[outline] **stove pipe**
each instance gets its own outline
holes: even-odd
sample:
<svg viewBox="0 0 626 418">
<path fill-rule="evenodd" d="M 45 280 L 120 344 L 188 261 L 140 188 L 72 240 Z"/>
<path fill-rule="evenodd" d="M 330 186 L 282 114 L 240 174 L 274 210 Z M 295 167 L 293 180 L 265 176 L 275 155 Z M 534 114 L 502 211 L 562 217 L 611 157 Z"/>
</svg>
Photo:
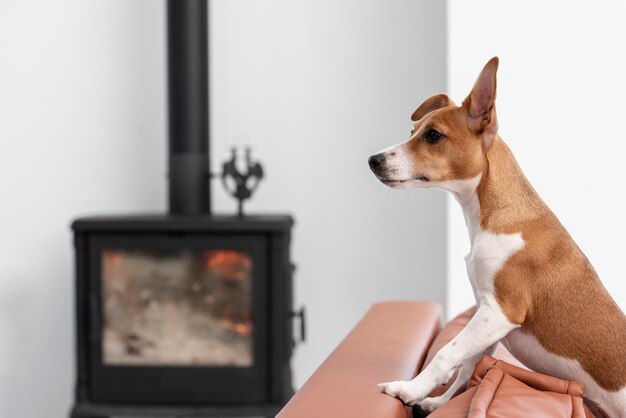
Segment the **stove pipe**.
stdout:
<svg viewBox="0 0 626 418">
<path fill-rule="evenodd" d="M 210 214 L 209 150 L 208 67 L 207 0 L 168 0 L 167 5 L 168 80 L 169 146 L 168 176 L 169 190 L 169 210 L 171 214 L 193 215 Z"/>
</svg>

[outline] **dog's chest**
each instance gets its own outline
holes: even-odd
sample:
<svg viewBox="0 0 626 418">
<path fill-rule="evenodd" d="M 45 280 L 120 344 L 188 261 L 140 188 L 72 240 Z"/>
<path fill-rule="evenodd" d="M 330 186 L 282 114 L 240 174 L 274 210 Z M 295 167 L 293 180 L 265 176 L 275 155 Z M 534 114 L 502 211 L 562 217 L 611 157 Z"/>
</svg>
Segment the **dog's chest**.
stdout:
<svg viewBox="0 0 626 418">
<path fill-rule="evenodd" d="M 465 258 L 468 275 L 477 303 L 487 295 L 494 295 L 494 281 L 495 277 L 511 256 L 522 249 L 524 245 L 524 241 L 520 233 L 510 234 L 495 234 L 488 231 L 479 230 L 476 234 L 473 239 L 471 251 Z"/>
</svg>

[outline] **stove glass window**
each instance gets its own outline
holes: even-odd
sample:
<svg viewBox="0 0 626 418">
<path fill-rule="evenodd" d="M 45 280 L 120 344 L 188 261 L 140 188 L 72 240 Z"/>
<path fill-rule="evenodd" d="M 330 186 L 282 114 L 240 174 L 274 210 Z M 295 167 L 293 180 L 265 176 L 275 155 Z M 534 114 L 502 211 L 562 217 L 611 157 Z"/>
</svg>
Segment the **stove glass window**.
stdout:
<svg viewBox="0 0 626 418">
<path fill-rule="evenodd" d="M 253 362 L 252 284 L 253 262 L 249 254 L 239 250 L 200 250 L 158 251 L 106 249 L 101 252 L 102 342 L 102 361 L 104 365 L 121 366 L 137 365 L 146 366 L 183 366 L 250 367 Z"/>
</svg>

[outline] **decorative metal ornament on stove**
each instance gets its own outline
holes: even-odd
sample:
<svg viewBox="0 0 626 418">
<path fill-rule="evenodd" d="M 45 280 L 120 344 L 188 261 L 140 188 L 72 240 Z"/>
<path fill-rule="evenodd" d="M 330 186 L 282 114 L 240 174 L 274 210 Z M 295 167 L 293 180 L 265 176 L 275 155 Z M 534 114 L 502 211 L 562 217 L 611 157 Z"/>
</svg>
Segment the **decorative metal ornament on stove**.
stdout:
<svg viewBox="0 0 626 418">
<path fill-rule="evenodd" d="M 243 217 L 243 202 L 251 197 L 253 193 L 257 188 L 261 180 L 264 176 L 263 168 L 258 161 L 252 161 L 250 147 L 245 147 L 245 156 L 246 172 L 239 171 L 237 163 L 239 153 L 237 147 L 231 148 L 231 159 L 223 163 L 223 167 L 221 177 L 223 186 L 227 193 L 236 198 L 238 202 L 238 215 Z M 229 183 L 234 185 L 232 188 Z"/>
</svg>

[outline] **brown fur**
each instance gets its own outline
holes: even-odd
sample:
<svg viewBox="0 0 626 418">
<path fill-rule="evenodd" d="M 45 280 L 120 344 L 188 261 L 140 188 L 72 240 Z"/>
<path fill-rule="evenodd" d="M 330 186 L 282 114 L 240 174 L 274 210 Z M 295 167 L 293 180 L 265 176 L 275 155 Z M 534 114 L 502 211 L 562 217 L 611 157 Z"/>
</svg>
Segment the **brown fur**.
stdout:
<svg viewBox="0 0 626 418">
<path fill-rule="evenodd" d="M 445 181 L 455 179 L 471 178 L 483 171 L 485 164 L 482 148 L 479 141 L 467 140 L 467 136 L 470 132 L 465 121 L 468 117 L 463 107 L 457 107 L 450 101 L 448 107 L 432 111 L 416 123 L 414 129 L 414 138 L 407 143 L 408 151 L 413 155 L 416 162 L 415 172 L 426 176 L 432 181 Z M 435 144 L 429 144 L 423 141 L 422 137 L 429 129 L 435 129 L 445 135 L 445 139 Z"/>
<path fill-rule="evenodd" d="M 521 233 L 525 243 L 524 249 L 510 258 L 496 276 L 494 285 L 497 300 L 511 322 L 522 324 L 522 329 L 532 333 L 546 350 L 560 356 L 578 361 L 586 372 L 604 389 L 615 391 L 626 386 L 626 363 L 623 358 L 626 341 L 626 317 L 604 288 L 591 264 L 555 216 L 540 199 L 519 168 L 512 154 L 502 140 L 498 139 L 488 154 L 488 168 L 478 188 L 482 229 L 495 233 Z"/>
</svg>

